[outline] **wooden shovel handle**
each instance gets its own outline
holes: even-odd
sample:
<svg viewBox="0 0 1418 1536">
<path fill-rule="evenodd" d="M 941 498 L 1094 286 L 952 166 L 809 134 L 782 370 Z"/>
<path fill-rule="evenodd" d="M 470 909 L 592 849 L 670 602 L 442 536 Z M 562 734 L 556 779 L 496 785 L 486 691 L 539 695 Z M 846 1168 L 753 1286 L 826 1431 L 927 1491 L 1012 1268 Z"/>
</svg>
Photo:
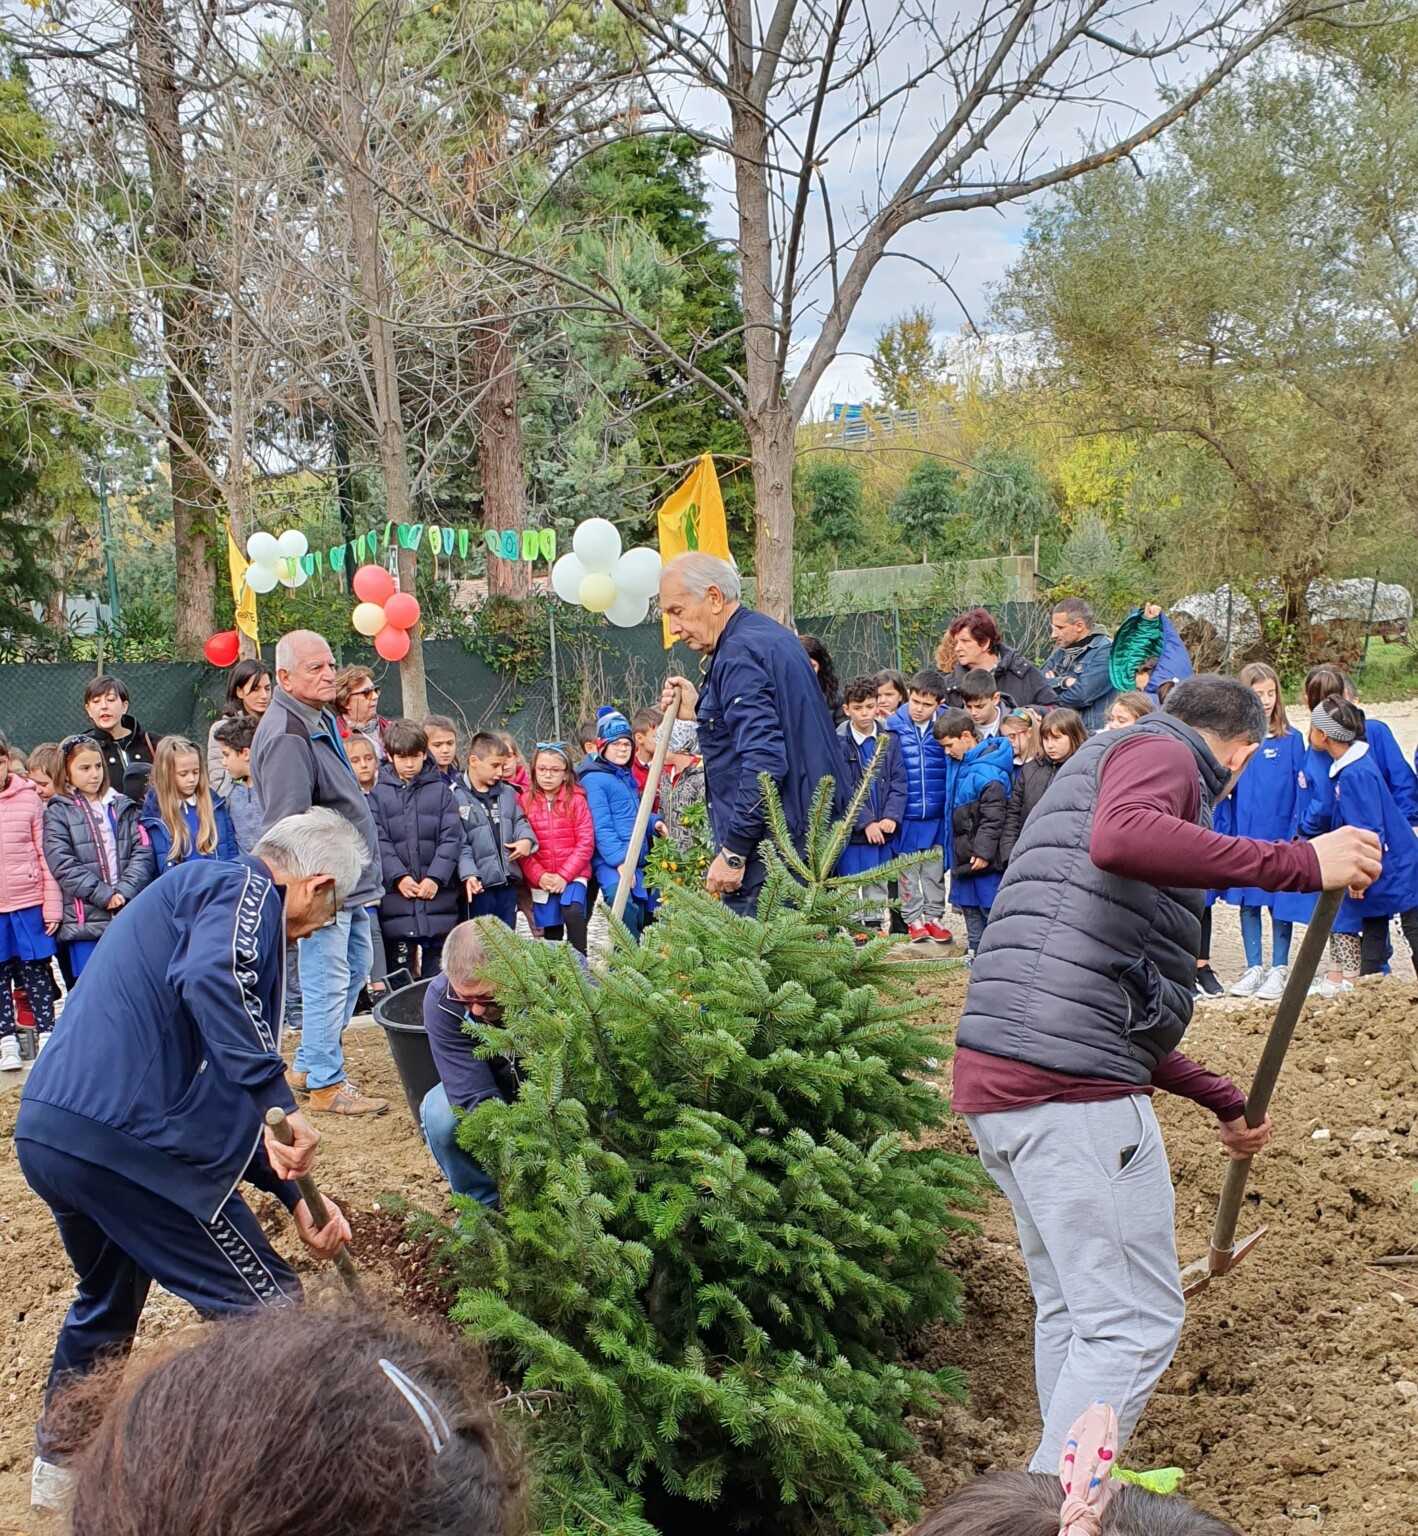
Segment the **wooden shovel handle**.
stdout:
<svg viewBox="0 0 1418 1536">
<path fill-rule="evenodd" d="M 294 1181 L 317 1229 L 323 1229 L 330 1220 L 329 1211 L 312 1177 L 307 1174 L 297 1176 Z M 334 1258 L 335 1265 L 347 1287 L 353 1294 L 360 1294 L 361 1290 L 357 1267 L 346 1245 L 342 1244 Z M 291 1146 L 295 1140 L 284 1111 L 276 1106 L 267 1111 L 265 1122 L 275 1139 L 284 1145 Z"/>
<path fill-rule="evenodd" d="M 671 701 L 659 728 L 655 750 L 641 797 L 624 861 L 621 866 L 612 911 L 616 919 L 622 919 L 634 881 L 640 852 L 658 791 L 674 726 L 678 716 L 680 690 L 677 685 L 673 691 Z"/>
</svg>

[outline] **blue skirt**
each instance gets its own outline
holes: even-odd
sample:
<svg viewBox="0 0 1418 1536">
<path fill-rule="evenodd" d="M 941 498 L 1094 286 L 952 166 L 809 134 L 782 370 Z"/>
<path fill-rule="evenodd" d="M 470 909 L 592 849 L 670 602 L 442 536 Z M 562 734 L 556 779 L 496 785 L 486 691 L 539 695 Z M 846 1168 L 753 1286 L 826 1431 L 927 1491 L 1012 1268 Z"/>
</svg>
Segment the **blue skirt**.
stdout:
<svg viewBox="0 0 1418 1536">
<path fill-rule="evenodd" d="M 995 871 L 986 870 L 979 873 L 963 876 L 952 875 L 950 897 L 952 905 L 958 907 L 979 907 L 989 912 L 998 893 L 1002 880 L 1002 873 Z"/>
<path fill-rule="evenodd" d="M 886 844 L 878 846 L 867 843 L 849 843 L 844 849 L 839 859 L 836 872 L 840 876 L 860 875 L 876 869 L 896 856 L 895 840 L 889 840 Z"/>
<path fill-rule="evenodd" d="M 929 821 L 907 821 L 902 824 L 895 836 L 892 856 L 916 853 L 941 846 L 941 819 L 937 818 Z"/>
<path fill-rule="evenodd" d="M 0 914 L 0 964 L 17 959 L 24 962 L 48 960 L 57 953 L 55 940 L 45 932 L 43 914 L 40 905 Z"/>
<path fill-rule="evenodd" d="M 532 891 L 532 908 L 537 926 L 542 928 L 563 926 L 564 920 L 564 907 L 575 907 L 585 911 L 587 890 L 585 880 L 569 882 L 564 892 L 552 893 L 536 890 Z"/>
</svg>

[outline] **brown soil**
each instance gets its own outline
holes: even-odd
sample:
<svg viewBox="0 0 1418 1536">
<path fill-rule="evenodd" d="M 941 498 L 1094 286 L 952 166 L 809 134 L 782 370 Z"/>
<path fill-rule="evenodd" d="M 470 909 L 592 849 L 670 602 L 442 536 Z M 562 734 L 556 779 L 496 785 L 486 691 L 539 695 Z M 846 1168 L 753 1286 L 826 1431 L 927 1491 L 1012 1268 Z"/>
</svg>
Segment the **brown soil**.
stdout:
<svg viewBox="0 0 1418 1536">
<path fill-rule="evenodd" d="M 1243 1231 L 1266 1222 L 1270 1234 L 1246 1265 L 1194 1302 L 1177 1360 L 1162 1383 L 1125 1458 L 1130 1466 L 1181 1465 L 1190 1497 L 1232 1520 L 1248 1536 L 1393 1536 L 1418 1528 L 1418 1268 L 1372 1268 L 1378 1256 L 1418 1252 L 1418 1141 L 1412 1126 L 1418 1095 L 1418 990 L 1390 980 L 1308 1009 L 1276 1098 L 1276 1145 L 1256 1164 Z M 958 1365 L 971 1377 L 973 1404 L 924 1426 L 918 1470 L 937 1499 L 971 1471 L 1024 1462 L 1037 1434 L 1031 1351 L 1032 1310 L 1007 1206 L 995 1199 L 981 1218 L 981 1235 L 956 1242 L 950 1253 L 966 1284 L 966 1321 L 914 1341 L 911 1356 L 933 1366 Z M 359 1258 L 377 1292 L 426 1315 L 438 1315 L 442 1295 L 423 1248 L 378 1198 L 393 1190 L 412 1204 L 443 1209 L 443 1185 L 408 1116 L 380 1032 L 359 1030 L 346 1037 L 352 1073 L 363 1087 L 391 1098 L 390 1113 L 374 1123 L 325 1122 L 321 1183 L 352 1215 Z M 0 1289 L 10 1320 L 0 1361 L 0 1533 L 53 1531 L 26 1511 L 31 1430 L 57 1327 L 69 1300 L 70 1273 L 44 1207 L 23 1186 L 9 1138 L 19 1089 L 0 1088 Z M 1203 1252 L 1224 1166 L 1209 1117 L 1191 1104 L 1159 1098 L 1178 1191 L 1179 1248 L 1185 1258 Z M 1269 1012 L 1259 1007 L 1200 1014 L 1188 1041 L 1193 1055 L 1245 1082 L 1258 1057 Z M 964 991 L 961 973 L 935 971 L 918 982 L 948 1032 Z M 169 1296 L 155 1295 L 145 1314 L 140 1344 L 191 1321 L 190 1311 Z M 313 1293 L 336 1283 L 300 1261 Z M 944 1139 L 964 1150 L 970 1143 L 964 1125 L 952 1125 Z M 277 1215 L 283 1252 L 295 1252 L 284 1219 Z"/>
</svg>

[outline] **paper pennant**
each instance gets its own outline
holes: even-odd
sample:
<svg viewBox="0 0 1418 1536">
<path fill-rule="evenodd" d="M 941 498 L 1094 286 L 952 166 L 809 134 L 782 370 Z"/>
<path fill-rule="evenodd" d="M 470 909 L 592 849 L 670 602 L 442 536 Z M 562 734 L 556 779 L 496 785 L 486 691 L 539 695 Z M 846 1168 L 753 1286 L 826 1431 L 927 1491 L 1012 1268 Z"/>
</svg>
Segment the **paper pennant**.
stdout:
<svg viewBox="0 0 1418 1536">
<path fill-rule="evenodd" d="M 307 577 L 311 576 L 315 572 L 318 563 L 318 559 L 315 555 L 307 554 L 300 558 L 299 565 Z"/>
<path fill-rule="evenodd" d="M 435 525 L 427 528 L 427 539 L 431 552 L 436 556 L 440 553 L 442 546 L 441 530 Z"/>
<path fill-rule="evenodd" d="M 445 556 L 451 556 L 454 548 L 455 538 L 455 530 L 445 526 L 442 530 L 442 550 Z"/>
<path fill-rule="evenodd" d="M 554 562 L 557 555 L 557 537 L 555 528 L 544 528 L 539 531 L 540 557 L 549 562 Z"/>
<path fill-rule="evenodd" d="M 389 546 L 394 525 L 393 520 L 388 520 L 385 525 L 382 538 L 382 549 L 387 550 Z"/>
<path fill-rule="evenodd" d="M 332 568 L 338 572 L 343 571 L 346 563 L 347 546 L 342 544 L 333 548 L 329 552 Z"/>
<path fill-rule="evenodd" d="M 458 549 L 460 558 L 466 558 L 469 552 L 470 534 L 468 528 L 462 528 L 458 530 Z"/>
<path fill-rule="evenodd" d="M 515 560 L 519 558 L 521 547 L 521 541 L 516 530 L 504 530 L 501 535 L 499 552 L 504 559 Z"/>
</svg>

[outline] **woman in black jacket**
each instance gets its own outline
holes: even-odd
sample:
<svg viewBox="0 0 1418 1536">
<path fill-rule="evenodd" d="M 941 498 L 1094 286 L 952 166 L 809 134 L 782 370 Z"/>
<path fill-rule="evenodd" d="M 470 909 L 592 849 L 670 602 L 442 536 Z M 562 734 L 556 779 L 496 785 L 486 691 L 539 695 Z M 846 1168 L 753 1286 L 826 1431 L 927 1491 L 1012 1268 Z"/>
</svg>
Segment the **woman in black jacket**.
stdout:
<svg viewBox="0 0 1418 1536">
<path fill-rule="evenodd" d="M 1074 755 L 1088 738 L 1079 713 L 1069 708 L 1056 708 L 1045 716 L 1040 728 L 1040 754 L 1021 765 L 1017 773 L 1007 809 L 999 856 L 1001 865 L 1007 865 L 1027 819 L 1043 798 L 1060 768 Z"/>
<path fill-rule="evenodd" d="M 981 667 L 993 673 L 1001 696 L 1009 701 L 1006 707 L 1028 707 L 1040 711 L 1056 707 L 1058 702 L 1052 686 L 1040 669 L 1003 642 L 998 625 L 992 615 L 984 608 L 975 608 L 959 615 L 953 620 L 939 643 L 936 655 L 939 669 L 946 674 L 949 687 L 945 702 L 953 707 L 964 707 L 964 696 L 961 689 L 966 673 Z"/>
</svg>

